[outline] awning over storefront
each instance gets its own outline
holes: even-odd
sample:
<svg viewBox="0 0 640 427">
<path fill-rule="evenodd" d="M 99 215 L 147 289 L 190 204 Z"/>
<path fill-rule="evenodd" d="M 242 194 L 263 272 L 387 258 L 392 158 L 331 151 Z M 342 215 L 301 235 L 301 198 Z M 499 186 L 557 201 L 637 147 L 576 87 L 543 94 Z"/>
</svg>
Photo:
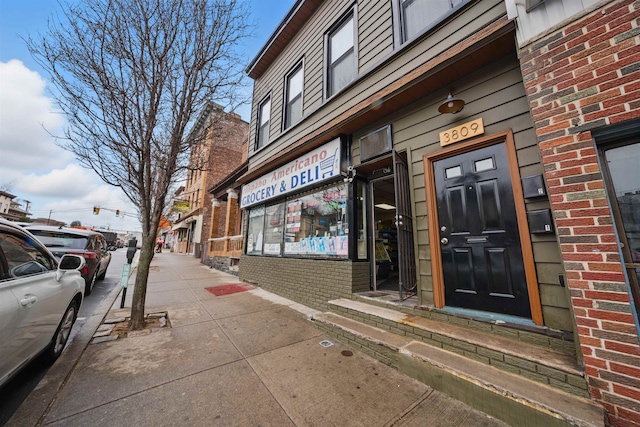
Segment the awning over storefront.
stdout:
<svg viewBox="0 0 640 427">
<path fill-rule="evenodd" d="M 171 227 L 171 230 L 175 231 L 182 228 L 189 228 L 189 225 L 184 221 L 182 221 L 176 224 Z"/>
</svg>

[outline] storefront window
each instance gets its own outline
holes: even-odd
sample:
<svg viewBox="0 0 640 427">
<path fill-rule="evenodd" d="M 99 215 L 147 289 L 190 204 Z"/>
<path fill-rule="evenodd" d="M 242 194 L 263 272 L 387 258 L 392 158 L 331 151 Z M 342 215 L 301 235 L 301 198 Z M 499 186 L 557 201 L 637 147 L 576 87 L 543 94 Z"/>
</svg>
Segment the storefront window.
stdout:
<svg viewBox="0 0 640 427">
<path fill-rule="evenodd" d="M 249 218 L 247 238 L 247 243 L 246 254 L 261 255 L 263 246 L 264 236 L 264 228 L 265 206 L 259 206 L 249 210 Z"/>
<path fill-rule="evenodd" d="M 332 186 L 313 193 L 290 200 L 286 203 L 285 250 L 285 255 L 301 255 L 346 257 L 348 253 L 348 241 L 349 229 L 347 221 L 347 187 L 344 185 Z"/>
<path fill-rule="evenodd" d="M 266 221 L 264 229 L 265 230 L 264 237 L 264 249 L 263 251 L 265 255 L 280 255 L 283 239 L 284 215 L 284 203 L 280 203 L 276 205 L 267 206 L 265 212 L 266 216 L 265 217 Z"/>
</svg>

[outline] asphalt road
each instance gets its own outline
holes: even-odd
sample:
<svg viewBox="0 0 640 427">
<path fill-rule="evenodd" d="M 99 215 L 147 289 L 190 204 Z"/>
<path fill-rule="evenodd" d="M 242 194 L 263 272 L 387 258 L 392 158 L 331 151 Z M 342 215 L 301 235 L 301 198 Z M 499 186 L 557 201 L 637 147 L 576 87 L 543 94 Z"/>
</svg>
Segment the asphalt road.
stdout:
<svg viewBox="0 0 640 427">
<path fill-rule="evenodd" d="M 50 366 L 44 364 L 37 358 L 32 362 L 13 379 L 0 389 L 0 426 L 5 425 L 23 401 L 37 385 L 47 372 Z M 113 252 L 111 261 L 104 280 L 96 282 L 92 294 L 85 298 L 79 310 L 78 317 L 70 335 L 69 342 L 71 342 L 80 329 L 103 300 L 120 281 L 123 265 L 126 261 L 126 248 L 122 248 Z"/>
</svg>

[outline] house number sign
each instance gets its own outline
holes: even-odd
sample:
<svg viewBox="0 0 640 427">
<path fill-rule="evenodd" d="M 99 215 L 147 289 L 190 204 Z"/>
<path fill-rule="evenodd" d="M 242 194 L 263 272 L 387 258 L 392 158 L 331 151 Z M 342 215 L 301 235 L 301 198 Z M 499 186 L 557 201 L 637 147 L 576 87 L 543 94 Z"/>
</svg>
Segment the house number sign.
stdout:
<svg viewBox="0 0 640 427">
<path fill-rule="evenodd" d="M 456 127 L 440 132 L 440 145 L 444 146 L 484 134 L 483 118 L 479 118 L 470 122 L 465 123 Z"/>
</svg>

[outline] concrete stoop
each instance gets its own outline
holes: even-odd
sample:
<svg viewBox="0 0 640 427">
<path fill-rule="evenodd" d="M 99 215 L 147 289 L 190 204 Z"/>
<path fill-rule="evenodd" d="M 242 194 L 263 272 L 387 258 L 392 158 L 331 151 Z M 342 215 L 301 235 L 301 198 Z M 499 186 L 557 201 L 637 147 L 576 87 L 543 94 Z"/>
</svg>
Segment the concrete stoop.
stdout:
<svg viewBox="0 0 640 427">
<path fill-rule="evenodd" d="M 405 315 L 388 309 L 368 306 L 367 323 L 333 313 L 315 314 L 313 318 L 319 328 L 339 340 L 350 343 L 360 350 L 412 377 L 450 396 L 513 426 L 604 426 L 604 413 L 602 408 L 587 398 L 575 395 L 529 379 L 515 373 L 506 371 L 434 345 L 430 345 L 404 333 L 396 333 L 402 329 L 392 330 L 388 319 L 378 327 L 373 325 L 375 319 L 381 320 L 383 316 L 397 318 Z M 347 305 L 362 310 L 366 307 L 353 306 L 354 301 L 346 300 L 331 303 Z M 470 334 L 467 330 L 467 338 L 478 339 L 477 333 Z"/>
</svg>

